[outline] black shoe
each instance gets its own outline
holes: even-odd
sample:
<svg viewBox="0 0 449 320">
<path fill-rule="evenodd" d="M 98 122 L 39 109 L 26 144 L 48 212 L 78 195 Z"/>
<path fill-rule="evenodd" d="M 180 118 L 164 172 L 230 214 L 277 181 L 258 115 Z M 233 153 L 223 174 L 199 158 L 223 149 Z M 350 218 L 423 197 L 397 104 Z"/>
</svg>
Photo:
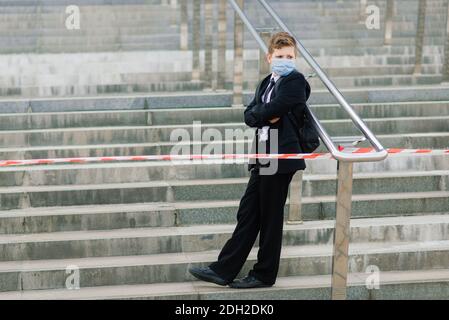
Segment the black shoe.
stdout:
<svg viewBox="0 0 449 320">
<path fill-rule="evenodd" d="M 229 284 L 230 287 L 235 288 L 252 288 L 271 287 L 272 285 L 273 284 L 268 284 L 263 282 L 252 276 L 249 275 L 242 279 L 236 280 Z"/>
<path fill-rule="evenodd" d="M 227 281 L 223 279 L 209 267 L 191 267 L 193 268 L 189 268 L 189 272 L 194 276 L 200 280 L 213 283 L 224 286 L 230 283 L 232 281 Z"/>
</svg>

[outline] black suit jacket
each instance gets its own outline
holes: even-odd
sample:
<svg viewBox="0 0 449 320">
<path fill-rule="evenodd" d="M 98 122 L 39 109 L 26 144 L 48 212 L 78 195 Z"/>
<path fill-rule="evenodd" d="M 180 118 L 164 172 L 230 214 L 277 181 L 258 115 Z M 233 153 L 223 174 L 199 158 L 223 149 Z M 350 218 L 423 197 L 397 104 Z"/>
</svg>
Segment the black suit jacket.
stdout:
<svg viewBox="0 0 449 320">
<path fill-rule="evenodd" d="M 299 142 L 298 132 L 291 120 L 295 121 L 299 128 L 304 125 L 304 112 L 306 107 L 306 103 L 311 91 L 310 86 L 302 73 L 295 70 L 288 75 L 279 79 L 281 83 L 273 89 L 270 102 L 266 103 L 262 103 L 262 96 L 268 86 L 271 74 L 264 78 L 258 85 L 254 98 L 244 111 L 244 118 L 245 122 L 248 126 L 257 128 L 256 133 L 252 142 L 251 153 L 270 153 L 270 146 L 269 142 L 271 137 L 270 130 L 276 128 L 278 131 L 278 153 L 302 153 Z M 294 172 L 298 170 L 304 170 L 306 167 L 304 159 L 278 159 L 278 166 L 277 173 L 283 173 Z M 259 135 L 263 126 L 270 126 L 269 134 L 269 138 L 266 144 L 266 150 L 258 150 L 258 143 Z M 258 159 L 249 159 L 248 170 L 250 170 L 254 167 L 265 167 L 270 165 L 259 163 Z M 269 120 L 277 117 L 281 117 L 278 121 L 272 124 Z M 295 119 L 290 119 L 287 114 L 290 110 Z"/>
</svg>

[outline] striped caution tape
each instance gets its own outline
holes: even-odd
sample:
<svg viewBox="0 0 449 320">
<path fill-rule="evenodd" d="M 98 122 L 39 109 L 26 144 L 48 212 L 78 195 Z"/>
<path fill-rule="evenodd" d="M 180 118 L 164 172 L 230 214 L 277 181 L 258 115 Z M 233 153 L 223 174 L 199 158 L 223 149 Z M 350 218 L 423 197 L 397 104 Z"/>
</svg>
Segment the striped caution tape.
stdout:
<svg viewBox="0 0 449 320">
<path fill-rule="evenodd" d="M 152 161 L 169 160 L 173 161 L 180 160 L 203 160 L 252 159 L 258 158 L 261 159 L 304 159 L 308 160 L 319 159 L 333 159 L 332 153 L 300 153 L 298 154 L 210 154 L 164 155 L 123 156 L 101 157 L 89 157 L 67 158 L 43 159 L 15 160 L 4 160 L 0 161 L 0 167 L 36 165 L 60 164 L 64 163 L 68 164 L 79 163 L 106 162 L 135 161 Z M 405 154 L 422 154 L 445 155 L 449 155 L 449 149 L 412 149 L 391 148 L 387 149 L 387 153 L 392 155 Z M 368 153 L 376 151 L 372 147 L 364 148 L 345 148 L 339 145 L 339 150 L 348 153 Z"/>
</svg>

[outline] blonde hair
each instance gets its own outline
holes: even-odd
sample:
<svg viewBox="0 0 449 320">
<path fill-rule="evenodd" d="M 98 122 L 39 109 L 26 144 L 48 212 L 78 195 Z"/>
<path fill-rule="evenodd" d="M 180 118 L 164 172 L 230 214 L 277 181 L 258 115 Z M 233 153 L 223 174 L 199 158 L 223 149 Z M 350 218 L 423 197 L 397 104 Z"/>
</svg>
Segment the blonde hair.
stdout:
<svg viewBox="0 0 449 320">
<path fill-rule="evenodd" d="M 294 47 L 295 55 L 296 57 L 298 54 L 296 46 L 297 43 L 295 39 L 287 32 L 279 32 L 271 36 L 269 43 L 268 52 L 269 54 L 273 54 L 274 50 L 277 49 L 281 49 L 281 48 L 290 46 Z"/>
</svg>

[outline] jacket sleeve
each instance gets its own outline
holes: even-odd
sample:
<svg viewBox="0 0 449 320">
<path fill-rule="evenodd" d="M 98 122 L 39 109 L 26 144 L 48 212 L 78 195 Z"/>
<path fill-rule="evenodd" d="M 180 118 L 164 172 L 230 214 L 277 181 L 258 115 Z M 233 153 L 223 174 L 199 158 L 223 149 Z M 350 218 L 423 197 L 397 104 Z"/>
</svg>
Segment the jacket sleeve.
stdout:
<svg viewBox="0 0 449 320">
<path fill-rule="evenodd" d="M 277 117 L 281 117 L 290 111 L 294 107 L 298 105 L 304 106 L 307 100 L 306 93 L 306 81 L 303 75 L 299 74 L 298 76 L 287 80 L 287 79 L 280 85 L 275 97 L 269 103 L 259 103 L 254 105 L 251 109 L 247 110 L 249 114 L 247 118 L 252 118 L 253 123 L 262 124 L 264 125 L 269 124 L 269 120 Z"/>
<path fill-rule="evenodd" d="M 254 98 L 251 102 L 246 108 L 244 112 L 244 118 L 245 124 L 246 124 L 251 127 L 261 127 L 265 125 L 264 123 L 259 122 L 259 121 L 256 117 L 252 111 L 252 110 L 256 104 L 256 99 L 254 96 Z"/>
</svg>

